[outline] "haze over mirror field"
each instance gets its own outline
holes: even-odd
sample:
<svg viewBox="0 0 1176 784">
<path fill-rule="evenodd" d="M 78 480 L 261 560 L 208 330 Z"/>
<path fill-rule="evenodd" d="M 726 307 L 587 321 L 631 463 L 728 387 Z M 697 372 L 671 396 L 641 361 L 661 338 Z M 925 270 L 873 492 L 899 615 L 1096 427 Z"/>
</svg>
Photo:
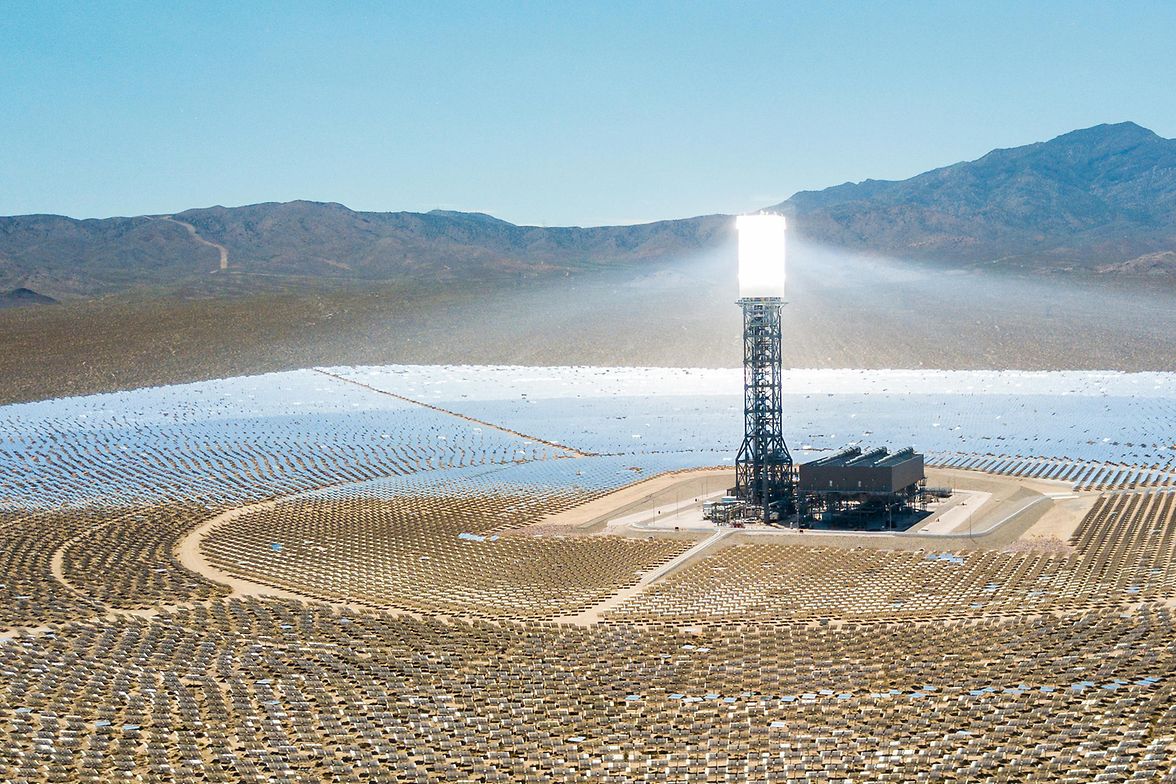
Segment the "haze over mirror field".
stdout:
<svg viewBox="0 0 1176 784">
<path fill-rule="evenodd" d="M 1176 781 L 1176 137 L 1176 9 L 1155 3 L 817 4 L 212 4 L 159 6 L 57 3 L 9 7 L 0 20 L 0 542 L 0 782 L 347 782 Z"/>
</svg>

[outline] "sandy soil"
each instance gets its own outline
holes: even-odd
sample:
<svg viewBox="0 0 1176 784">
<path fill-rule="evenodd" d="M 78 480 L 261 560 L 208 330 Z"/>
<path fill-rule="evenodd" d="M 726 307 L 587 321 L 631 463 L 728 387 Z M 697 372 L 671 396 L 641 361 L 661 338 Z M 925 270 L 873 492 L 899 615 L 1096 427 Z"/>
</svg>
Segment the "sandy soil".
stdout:
<svg viewBox="0 0 1176 784">
<path fill-rule="evenodd" d="M 968 514 L 974 534 L 958 534 L 959 520 L 949 519 L 942 534 L 927 530 L 890 533 L 783 531 L 774 528 L 714 529 L 698 519 L 704 497 L 719 493 L 734 481 L 732 469 L 721 468 L 667 474 L 642 481 L 547 518 L 518 532 L 536 535 L 608 535 L 651 536 L 692 540 L 696 543 L 680 555 L 643 575 L 635 585 L 621 590 L 581 612 L 558 620 L 582 626 L 596 623 L 602 615 L 685 565 L 734 544 L 767 541 L 821 546 L 952 551 L 962 549 L 1044 549 L 1057 552 L 1068 547 L 1067 540 L 1097 498 L 1097 493 L 1074 493 L 1066 483 L 1017 479 L 957 470 L 929 472 L 929 484 L 947 484 L 968 491 L 968 499 L 980 505 Z M 204 557 L 200 544 L 212 531 L 246 514 L 273 509 L 279 500 L 271 500 L 225 511 L 202 523 L 181 540 L 175 551 L 176 559 L 188 570 L 228 587 L 234 596 L 267 596 L 307 600 L 312 598 L 224 573 Z M 694 521 L 686 530 L 673 530 L 674 518 Z M 54 575 L 65 582 L 59 558 L 54 565 Z M 658 520 L 658 510 L 668 512 L 666 520 Z M 947 513 L 959 507 L 948 504 L 941 512 Z"/>
<path fill-rule="evenodd" d="M 937 505 L 931 517 L 908 530 L 913 533 L 940 534 L 966 529 L 971 526 L 973 516 L 991 499 L 992 494 L 984 491 L 956 488 L 952 496 Z"/>
<path fill-rule="evenodd" d="M 269 275 L 265 266 L 234 257 L 226 271 L 194 270 L 194 278 L 178 286 L 145 286 L 87 301 L 73 299 L 69 287 L 46 288 L 34 280 L 12 281 L 61 299 L 65 304 L 0 310 L 0 403 L 321 366 L 405 364 L 489 364 L 690 367 L 741 367 L 740 311 L 725 293 L 735 283 L 729 256 L 702 264 L 654 264 L 555 279 L 434 280 L 413 276 L 363 282 L 334 276 Z M 814 259 L 806 274 L 797 269 L 798 293 L 782 314 L 790 337 L 784 363 L 793 368 L 869 368 L 1171 370 L 1171 335 L 1176 333 L 1176 291 L 1066 283 L 1061 279 L 968 275 L 946 277 L 929 267 L 892 280 L 873 261 L 849 268 Z M 963 286 L 969 293 L 968 308 L 957 302 Z"/>
<path fill-rule="evenodd" d="M 1074 548 L 1069 544 L 1069 540 L 1086 514 L 1090 511 L 1099 497 L 1098 493 L 1071 493 L 1052 498 L 1051 507 L 1015 542 L 1004 548 L 1010 551 L 1028 549 L 1051 549 L 1060 553 L 1071 553 Z"/>
<path fill-rule="evenodd" d="M 683 553 L 659 567 L 644 574 L 638 582 L 611 595 L 599 603 L 577 614 L 560 618 L 559 622 L 585 626 L 595 624 L 607 612 L 618 607 L 629 599 L 641 593 L 651 585 L 706 554 L 716 545 L 733 534 L 735 529 L 718 530 Z"/>
<path fill-rule="evenodd" d="M 714 468 L 660 475 L 622 488 L 614 492 L 556 514 L 548 516 L 524 530 L 533 534 L 554 533 L 594 533 L 603 531 L 611 521 L 678 504 L 699 504 L 703 497 L 728 488 L 734 484 L 734 471 L 729 468 Z"/>
<path fill-rule="evenodd" d="M 732 544 L 763 541 L 849 548 L 958 550 L 1015 548 L 1066 551 L 1069 538 L 1099 494 L 1074 492 L 1071 483 L 1000 476 L 956 469 L 928 469 L 928 484 L 965 491 L 969 509 L 962 515 L 960 503 L 945 503 L 937 512 L 909 532 L 882 532 L 794 531 L 755 526 L 736 530 L 717 547 L 707 546 L 708 554 Z M 548 518 L 525 530 L 532 534 L 557 533 L 564 535 L 603 533 L 612 535 L 696 538 L 715 528 L 701 519 L 702 498 L 714 491 L 713 481 L 724 487 L 734 482 L 731 469 L 714 469 L 660 476 L 617 491 Z"/>
<path fill-rule="evenodd" d="M 180 564 L 185 568 L 211 581 L 229 587 L 233 597 L 250 596 L 267 596 L 305 600 L 309 598 L 292 592 L 243 579 L 229 574 L 221 570 L 205 558 L 200 546 L 201 542 L 217 528 L 233 521 L 246 514 L 272 510 L 278 505 L 277 499 L 229 509 L 209 519 L 195 528 L 180 541 L 174 553 Z"/>
<path fill-rule="evenodd" d="M 668 498 L 684 498 L 716 487 L 725 488 L 733 476 L 731 469 L 705 469 L 698 471 L 663 475 L 630 485 L 606 496 L 550 517 L 528 528 L 535 534 L 573 532 L 584 535 L 604 528 L 609 519 L 651 505 L 655 507 Z M 208 519 L 188 533 L 176 547 L 174 554 L 182 567 L 231 589 L 231 597 L 264 596 L 309 600 L 313 598 L 238 577 L 223 571 L 209 561 L 201 550 L 201 542 L 219 527 L 238 519 L 243 515 L 271 510 L 278 504 L 280 498 L 228 510 Z M 603 613 L 644 590 L 647 586 L 683 567 L 735 532 L 729 529 L 715 531 L 675 558 L 643 575 L 635 585 L 617 592 L 596 605 L 576 615 L 558 619 L 562 622 L 584 625 L 595 624 Z M 658 535 L 664 537 L 698 539 L 698 535 L 684 532 L 678 537 L 671 530 Z M 330 604 L 359 610 L 363 607 L 332 602 Z M 649 536 L 649 531 L 634 531 Z"/>
</svg>

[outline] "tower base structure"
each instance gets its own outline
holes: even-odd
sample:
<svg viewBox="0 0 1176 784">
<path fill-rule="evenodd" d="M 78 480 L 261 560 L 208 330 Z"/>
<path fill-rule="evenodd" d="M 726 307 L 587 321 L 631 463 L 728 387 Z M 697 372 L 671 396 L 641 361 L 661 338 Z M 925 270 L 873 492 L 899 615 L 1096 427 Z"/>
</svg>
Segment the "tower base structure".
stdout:
<svg viewBox="0 0 1176 784">
<path fill-rule="evenodd" d="M 743 310 L 744 369 L 744 407 L 745 435 L 736 457 L 736 496 L 761 513 L 763 522 L 781 520 L 795 512 L 796 504 L 793 462 L 783 436 L 782 389 L 782 342 L 781 311 L 783 299 L 775 297 L 744 298 L 738 301 Z"/>
</svg>

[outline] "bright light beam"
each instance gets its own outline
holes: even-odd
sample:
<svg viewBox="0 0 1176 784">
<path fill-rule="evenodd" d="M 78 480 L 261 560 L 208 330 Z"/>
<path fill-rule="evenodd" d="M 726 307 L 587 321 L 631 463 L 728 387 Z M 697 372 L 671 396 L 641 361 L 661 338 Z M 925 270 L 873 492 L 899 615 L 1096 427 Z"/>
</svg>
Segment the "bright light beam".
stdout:
<svg viewBox="0 0 1176 784">
<path fill-rule="evenodd" d="M 764 214 L 738 216 L 735 221 L 738 234 L 739 289 L 741 298 L 783 298 L 785 286 L 785 271 L 786 219 L 782 215 Z"/>
</svg>

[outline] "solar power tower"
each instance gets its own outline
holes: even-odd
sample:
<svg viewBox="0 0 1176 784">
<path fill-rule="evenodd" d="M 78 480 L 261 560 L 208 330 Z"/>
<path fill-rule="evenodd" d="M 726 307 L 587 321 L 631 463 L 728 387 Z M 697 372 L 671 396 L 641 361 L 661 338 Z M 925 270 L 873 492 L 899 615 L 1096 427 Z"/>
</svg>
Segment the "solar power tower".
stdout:
<svg viewBox="0 0 1176 784">
<path fill-rule="evenodd" d="M 743 312 L 744 376 L 744 411 L 745 435 L 736 457 L 736 495 L 749 504 L 761 510 L 763 522 L 768 522 L 775 512 L 781 517 L 795 510 L 795 493 L 792 459 L 783 435 L 782 386 L 782 333 L 780 315 L 784 301 L 786 220 L 782 215 L 758 214 L 737 217 L 740 298 L 738 302 Z"/>
</svg>

